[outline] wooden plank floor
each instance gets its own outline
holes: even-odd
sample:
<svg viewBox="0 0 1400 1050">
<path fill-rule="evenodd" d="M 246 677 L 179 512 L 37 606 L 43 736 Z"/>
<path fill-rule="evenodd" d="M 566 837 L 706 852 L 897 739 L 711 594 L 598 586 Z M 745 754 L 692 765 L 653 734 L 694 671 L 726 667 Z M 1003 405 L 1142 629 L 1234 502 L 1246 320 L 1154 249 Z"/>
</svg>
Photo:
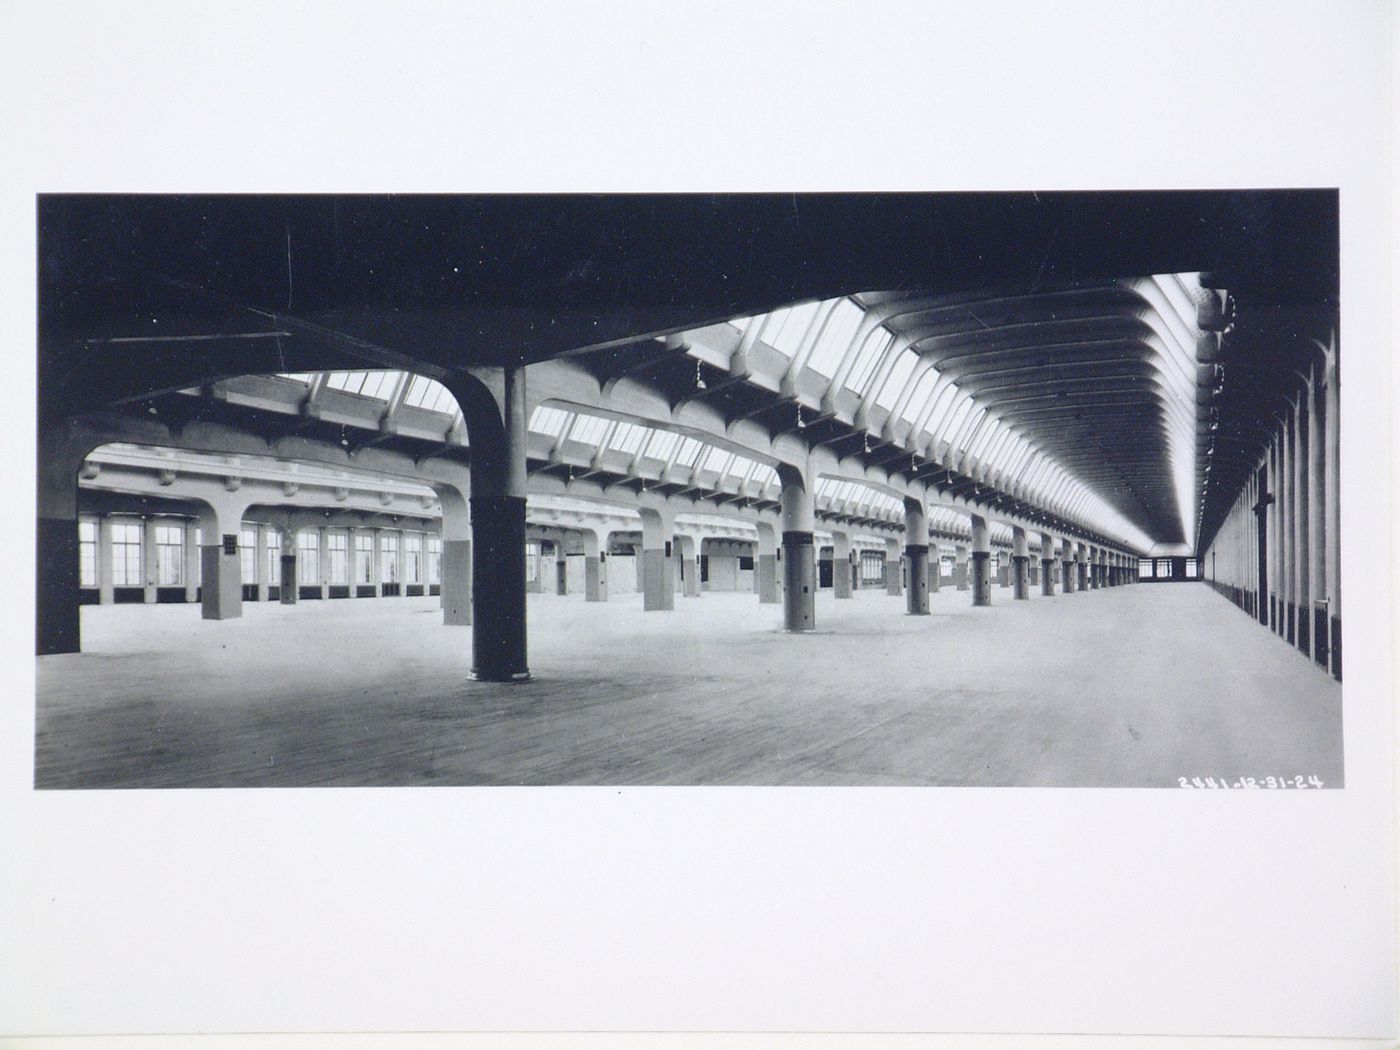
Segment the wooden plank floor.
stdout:
<svg viewBox="0 0 1400 1050">
<path fill-rule="evenodd" d="M 1009 590 L 994 589 L 994 607 L 973 610 L 968 593 L 945 589 L 932 597 L 934 616 L 907 618 L 902 600 L 869 590 L 846 602 L 819 596 L 817 634 L 791 637 L 776 629 L 781 611 L 745 593 L 678 599 L 675 613 L 644 613 L 635 594 L 592 605 L 577 597 L 530 596 L 531 684 L 508 686 L 468 682 L 470 628 L 442 627 L 436 599 L 248 605 L 241 621 L 205 622 L 191 606 L 84 608 L 85 653 L 39 658 L 35 784 L 42 788 L 360 785 L 834 785 L 1177 786 L 1178 776 L 1318 775 L 1330 786 L 1342 785 L 1341 686 L 1201 584 L 1132 587 L 1011 603 Z"/>
</svg>

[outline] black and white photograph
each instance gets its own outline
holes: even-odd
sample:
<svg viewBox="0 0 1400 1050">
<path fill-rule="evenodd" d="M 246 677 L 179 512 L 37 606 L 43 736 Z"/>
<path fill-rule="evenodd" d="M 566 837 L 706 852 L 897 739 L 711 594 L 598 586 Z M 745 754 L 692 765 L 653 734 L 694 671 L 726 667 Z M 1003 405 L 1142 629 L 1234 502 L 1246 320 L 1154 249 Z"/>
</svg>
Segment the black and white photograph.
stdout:
<svg viewBox="0 0 1400 1050">
<path fill-rule="evenodd" d="M 750 0 L 689 5 L 583 2 L 0 0 L 0 318 L 11 585 L 0 611 L 0 1045 L 50 1050 L 142 1047 L 859 1050 L 1393 1050 L 1400 1035 L 1394 579 L 1397 91 L 1394 0 L 1176 0 L 1172 3 Z"/>
<path fill-rule="evenodd" d="M 1338 546 L 1338 254 L 1336 189 L 1197 192 L 509 196 L 46 196 L 39 199 L 39 536 L 36 784 L 39 788 L 462 785 L 904 785 L 1313 789 L 1342 786 L 1342 632 Z"/>
</svg>

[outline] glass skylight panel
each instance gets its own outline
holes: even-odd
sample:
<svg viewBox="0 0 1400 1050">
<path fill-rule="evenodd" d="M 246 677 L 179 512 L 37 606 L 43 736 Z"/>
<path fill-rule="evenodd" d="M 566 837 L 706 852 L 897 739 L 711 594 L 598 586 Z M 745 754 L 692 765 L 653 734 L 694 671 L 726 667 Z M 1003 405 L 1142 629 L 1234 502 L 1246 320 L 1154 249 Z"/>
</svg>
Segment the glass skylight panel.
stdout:
<svg viewBox="0 0 1400 1050">
<path fill-rule="evenodd" d="M 426 410 L 453 413 L 456 407 L 455 400 L 446 387 L 434 380 L 420 375 L 413 375 L 405 399 L 405 404 Z"/>
<path fill-rule="evenodd" d="M 939 436 L 941 440 L 951 442 L 956 435 L 957 431 L 973 404 L 971 395 L 964 395 L 953 414 L 948 425 Z"/>
<path fill-rule="evenodd" d="M 881 325 L 870 333 L 862 345 L 846 381 L 846 387 L 857 393 L 862 393 L 885 353 L 893 341 L 893 334 Z"/>
<path fill-rule="evenodd" d="M 645 454 L 648 458 L 652 458 L 664 461 L 669 459 L 672 452 L 680 442 L 680 436 L 670 431 L 654 431 L 651 440 L 647 446 Z"/>
<path fill-rule="evenodd" d="M 647 433 L 647 429 L 630 423 L 621 423 L 608 440 L 608 448 L 631 455 L 636 453 Z"/>
<path fill-rule="evenodd" d="M 706 447 L 700 442 L 692 438 L 686 437 L 682 442 L 674 460 L 676 464 L 684 466 L 693 466 L 702 450 Z"/>
<path fill-rule="evenodd" d="M 277 373 L 277 377 L 297 381 L 303 382 L 308 384 L 313 381 L 315 373 L 305 372 L 296 372 L 294 373 Z"/>
<path fill-rule="evenodd" d="M 776 470 L 771 466 L 764 464 L 757 464 L 749 479 L 756 482 L 766 487 L 777 483 L 778 479 Z"/>
<path fill-rule="evenodd" d="M 569 440 L 585 444 L 596 445 L 604 435 L 612 421 L 603 417 L 584 415 L 578 415 L 574 424 L 569 433 Z"/>
<path fill-rule="evenodd" d="M 833 310 L 826 320 L 808 361 L 808 367 L 827 378 L 832 377 L 848 349 L 865 312 L 847 297 L 837 302 Z"/>
<path fill-rule="evenodd" d="M 701 465 L 701 469 L 722 473 L 729 460 L 733 454 L 724 449 L 711 446 L 705 456 Z"/>
<path fill-rule="evenodd" d="M 904 388 L 918 360 L 918 355 L 906 347 L 898 355 L 881 389 L 875 399 L 875 404 L 884 409 L 890 409 Z"/>
<path fill-rule="evenodd" d="M 734 318 L 728 321 L 727 323 L 741 330 L 746 329 L 752 319 L 752 316 L 743 316 L 745 317 Z"/>
<path fill-rule="evenodd" d="M 550 407 L 538 407 L 533 414 L 528 429 L 533 432 L 553 437 L 558 437 L 562 431 L 569 417 L 569 413 Z"/>
<path fill-rule="evenodd" d="M 772 347 L 790 358 L 796 355 L 803 338 L 820 304 L 816 303 L 807 303 L 781 309 L 772 315 L 762 334 L 762 339 Z"/>
<path fill-rule="evenodd" d="M 335 371 L 328 373 L 326 382 L 327 386 L 347 393 L 387 400 L 400 373 L 376 371 Z"/>
<path fill-rule="evenodd" d="M 936 370 L 928 367 L 921 376 L 915 388 L 901 413 L 901 419 L 912 423 L 919 415 L 926 404 L 938 377 Z"/>
</svg>

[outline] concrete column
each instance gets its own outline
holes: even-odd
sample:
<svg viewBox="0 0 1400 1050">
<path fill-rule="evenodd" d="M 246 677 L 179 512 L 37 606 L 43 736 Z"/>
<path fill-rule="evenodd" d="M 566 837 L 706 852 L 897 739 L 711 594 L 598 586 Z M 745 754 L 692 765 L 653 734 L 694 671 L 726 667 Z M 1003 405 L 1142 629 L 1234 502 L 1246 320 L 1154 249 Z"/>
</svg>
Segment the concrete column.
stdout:
<svg viewBox="0 0 1400 1050">
<path fill-rule="evenodd" d="M 582 529 L 581 534 L 584 553 L 585 585 L 585 602 L 602 602 L 607 600 L 606 560 L 607 534 L 593 529 Z"/>
<path fill-rule="evenodd" d="M 328 529 L 323 524 L 316 528 L 318 549 L 317 554 L 318 582 L 321 601 L 329 600 L 329 560 L 327 542 Z"/>
<path fill-rule="evenodd" d="M 1297 612 L 1296 647 L 1311 658 L 1312 598 L 1311 582 L 1310 493 L 1311 487 L 1308 473 L 1309 451 L 1309 393 L 1306 389 L 1300 396 L 1298 407 L 1294 415 L 1294 482 L 1296 497 L 1295 526 Z"/>
<path fill-rule="evenodd" d="M 1076 590 L 1076 575 L 1074 561 L 1074 546 L 1069 540 L 1062 540 L 1060 544 L 1060 554 L 1062 565 L 1062 585 L 1063 593 L 1070 594 Z"/>
<path fill-rule="evenodd" d="M 760 521 L 757 525 L 758 533 L 757 553 L 755 562 L 756 576 L 756 587 L 760 604 L 779 604 L 778 581 L 777 536 L 772 524 Z"/>
<path fill-rule="evenodd" d="M 279 603 L 285 605 L 296 604 L 299 597 L 298 587 L 297 544 L 298 529 L 289 519 L 287 527 L 283 530 L 280 560 Z"/>
<path fill-rule="evenodd" d="M 1054 539 L 1049 533 L 1041 532 L 1041 592 L 1043 596 L 1052 597 L 1055 592 L 1055 572 Z"/>
<path fill-rule="evenodd" d="M 831 533 L 833 540 L 832 574 L 834 597 L 838 599 L 852 599 L 851 572 L 851 545 L 848 533 L 834 529 Z"/>
<path fill-rule="evenodd" d="M 961 591 L 969 590 L 968 548 L 964 545 L 955 545 L 954 581 L 956 590 Z"/>
<path fill-rule="evenodd" d="M 525 579 L 527 407 L 524 368 L 485 368 L 448 383 L 463 412 L 472 456 L 470 487 L 472 593 L 491 596 L 472 611 L 472 680 L 514 683 L 529 680 L 527 645 L 527 609 Z"/>
<path fill-rule="evenodd" d="M 1080 591 L 1087 591 L 1087 552 L 1086 545 L 1078 542 L 1075 546 L 1074 556 L 1076 569 L 1076 589 Z"/>
<path fill-rule="evenodd" d="M 885 560 L 885 579 L 887 595 L 898 596 L 902 594 L 900 552 L 899 542 L 893 538 L 888 538 L 886 542 Z"/>
<path fill-rule="evenodd" d="M 383 597 L 383 547 L 382 542 L 383 530 L 377 527 L 370 530 L 372 535 L 371 550 L 371 577 L 374 590 L 374 597 Z M 447 553 L 444 549 L 444 559 Z M 444 516 L 447 511 L 444 507 Z M 470 618 L 465 622 L 470 623 Z"/>
<path fill-rule="evenodd" d="M 36 568 L 35 641 L 37 655 L 80 651 L 80 579 L 77 496 L 78 492 L 78 473 L 90 449 L 86 439 L 76 432 L 71 421 L 53 421 L 40 418 L 37 435 Z"/>
<path fill-rule="evenodd" d="M 1340 535 L 1339 530 L 1339 448 L 1338 383 L 1335 332 L 1324 368 L 1325 388 L 1321 399 L 1324 460 L 1323 464 L 1325 512 L 1323 523 L 1326 576 L 1326 595 L 1329 601 L 1330 627 L 1329 647 L 1330 669 L 1335 678 L 1341 679 Z"/>
<path fill-rule="evenodd" d="M 407 561 L 409 557 L 409 551 L 407 543 L 407 537 L 402 529 L 398 529 L 399 537 L 399 544 L 393 553 L 393 566 L 395 566 L 395 574 L 399 579 L 399 598 L 406 598 L 409 593 L 409 586 L 405 580 Z"/>
<path fill-rule="evenodd" d="M 239 530 L 246 504 L 241 500 L 215 500 L 206 502 L 200 516 L 203 542 L 201 549 L 201 615 L 204 620 L 218 620 L 241 617 L 242 595 L 241 567 L 238 549 Z"/>
<path fill-rule="evenodd" d="M 973 514 L 971 518 L 972 528 L 972 555 L 971 568 L 973 599 L 973 606 L 990 606 L 992 602 L 991 594 L 989 530 L 986 519 L 980 515 Z"/>
<path fill-rule="evenodd" d="M 1280 492 L 1280 544 L 1282 576 L 1280 582 L 1280 610 L 1281 634 L 1291 645 L 1295 640 L 1296 600 L 1296 553 L 1294 520 L 1295 516 L 1294 459 L 1292 412 L 1288 412 L 1284 421 L 1280 444 L 1281 449 Z"/>
<path fill-rule="evenodd" d="M 930 610 L 929 601 L 929 534 L 926 510 L 922 500 L 907 496 L 904 501 L 905 512 L 906 557 L 908 569 L 908 586 L 906 608 L 909 615 L 928 615 Z"/>
<path fill-rule="evenodd" d="M 670 514 L 654 508 L 641 508 L 639 512 L 642 520 L 642 563 L 643 606 L 645 611 L 668 611 L 674 609 L 673 528 Z"/>
<path fill-rule="evenodd" d="M 142 543 L 141 553 L 142 559 L 143 601 L 148 604 L 156 601 L 157 593 L 158 565 L 156 535 L 156 520 L 151 516 L 145 516 L 143 520 Z"/>
<path fill-rule="evenodd" d="M 108 516 L 102 514 L 97 520 L 97 542 L 96 565 L 99 600 L 99 604 L 104 605 L 112 604 L 114 599 L 111 522 Z"/>
<path fill-rule="evenodd" d="M 898 596 L 903 594 L 904 590 L 900 577 L 899 544 L 899 540 L 891 538 L 885 540 L 885 594 Z"/>
<path fill-rule="evenodd" d="M 1012 556 L 1013 600 L 1028 600 L 1030 596 L 1029 571 L 1029 555 L 1025 530 L 1019 526 L 1012 526 Z"/>
<path fill-rule="evenodd" d="M 199 524 L 197 519 L 191 518 L 185 521 L 184 525 L 182 554 L 183 558 L 182 575 L 185 592 L 185 601 L 192 604 L 199 601 L 200 546 L 199 541 Z"/>
<path fill-rule="evenodd" d="M 470 481 L 465 488 L 444 483 L 435 484 L 434 489 L 442 508 L 441 531 L 442 548 L 439 562 L 440 598 L 444 626 L 470 626 L 472 622 L 472 549 L 469 500 Z M 371 575 L 375 582 L 375 593 L 379 595 L 379 546 L 377 530 L 371 544 Z"/>
<path fill-rule="evenodd" d="M 809 631 L 815 629 L 816 555 L 813 536 L 815 517 L 813 495 L 802 472 L 788 465 L 780 465 L 778 469 L 781 485 L 782 561 L 784 588 L 784 628 L 791 632 Z"/>
<path fill-rule="evenodd" d="M 264 523 L 257 523 L 256 528 L 255 559 L 255 577 L 257 601 L 264 602 L 268 600 L 269 580 L 268 574 L 267 541 L 268 525 Z M 353 530 L 349 542 L 352 548 L 349 556 L 353 557 Z"/>
<path fill-rule="evenodd" d="M 694 536 L 686 534 L 676 536 L 676 551 L 678 564 L 681 568 L 681 591 L 684 597 L 697 597 L 701 596 L 700 577 L 700 541 Z"/>
<path fill-rule="evenodd" d="M 561 530 L 554 534 L 552 541 L 554 556 L 554 593 L 558 596 L 565 596 L 568 590 L 567 583 L 567 567 L 566 534 Z"/>
</svg>

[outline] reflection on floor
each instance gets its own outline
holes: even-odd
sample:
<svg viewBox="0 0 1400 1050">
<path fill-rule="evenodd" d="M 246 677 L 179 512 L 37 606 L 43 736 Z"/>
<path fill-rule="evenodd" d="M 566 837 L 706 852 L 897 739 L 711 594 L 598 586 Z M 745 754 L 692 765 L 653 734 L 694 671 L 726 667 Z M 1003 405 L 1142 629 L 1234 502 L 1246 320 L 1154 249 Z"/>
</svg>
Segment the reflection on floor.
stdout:
<svg viewBox="0 0 1400 1050">
<path fill-rule="evenodd" d="M 778 631 L 781 609 L 735 593 L 679 598 L 672 613 L 644 613 L 635 594 L 592 605 L 575 596 L 530 596 L 531 683 L 509 686 L 467 682 L 471 629 L 441 625 L 437 598 L 246 605 L 241 621 L 202 622 L 197 606 L 88 607 L 83 610 L 85 653 L 39 658 L 36 773 L 38 787 L 381 785 L 845 785 L 1178 786 L 1178 777 L 1315 776 L 1331 787 L 1342 784 L 1341 686 L 1203 585 L 1163 583 L 1013 602 L 1006 589 L 994 589 L 994 607 L 973 609 L 968 593 L 945 589 L 932 596 L 933 616 L 907 617 L 900 598 L 865 590 L 849 601 L 818 596 L 818 633 L 797 637 Z"/>
</svg>

